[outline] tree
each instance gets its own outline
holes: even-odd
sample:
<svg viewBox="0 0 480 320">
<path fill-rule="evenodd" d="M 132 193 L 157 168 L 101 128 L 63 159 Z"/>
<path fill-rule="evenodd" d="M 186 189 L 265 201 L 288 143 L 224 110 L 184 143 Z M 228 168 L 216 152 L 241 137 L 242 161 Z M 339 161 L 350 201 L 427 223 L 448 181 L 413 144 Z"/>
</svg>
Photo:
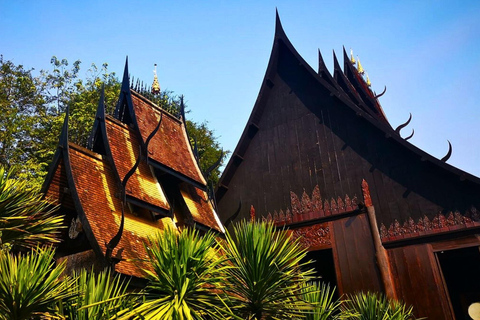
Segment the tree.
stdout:
<svg viewBox="0 0 480 320">
<path fill-rule="evenodd" d="M 36 78 L 32 74 L 33 69 L 26 69 L 21 65 L 16 65 L 0 56 L 0 164 L 7 168 L 13 165 L 21 167 L 15 174 L 19 178 L 28 181 L 30 185 L 39 188 L 42 184 L 56 148 L 63 121 L 66 108 L 69 107 L 70 115 L 69 132 L 70 140 L 80 145 L 85 146 L 92 127 L 102 85 L 105 85 L 105 101 L 107 114 L 112 114 L 119 95 L 120 83 L 115 74 L 109 71 L 107 63 L 102 64 L 101 69 L 92 63 L 84 77 L 80 77 L 81 63 L 78 59 L 71 66 L 66 59 L 59 59 L 53 55 L 51 62 L 52 70 L 48 71 L 42 70 Z M 195 138 L 198 142 L 200 166 L 204 171 L 217 161 L 221 153 L 221 149 L 216 138 L 205 122 L 198 124 L 187 120 L 187 126 L 192 139 L 192 148 Z M 178 114 L 180 109 L 180 99 L 171 92 L 163 91 L 158 95 L 146 94 L 148 98 L 170 113 Z M 220 171 L 216 167 L 208 180 L 216 184 Z"/>
<path fill-rule="evenodd" d="M 225 254 L 226 262 L 224 290 L 227 302 L 234 314 L 242 319 L 280 319 L 303 318 L 307 313 L 312 311 L 312 306 L 298 297 L 302 294 L 302 285 L 311 278 L 313 270 L 301 271 L 306 265 L 300 261 L 306 257 L 306 250 L 290 237 L 286 230 L 277 230 L 273 224 L 262 222 L 254 222 L 250 223 L 243 221 L 233 227 L 233 235 L 227 232 L 225 243 L 220 242 L 221 250 Z"/>
<path fill-rule="evenodd" d="M 222 271 L 219 267 L 222 261 L 215 245 L 215 237 L 213 233 L 208 232 L 201 237 L 197 231 L 190 229 L 186 229 L 179 233 L 168 227 L 163 233 L 151 238 L 146 247 L 153 270 L 145 270 L 149 283 L 147 284 L 144 301 L 131 311 L 124 314 L 120 319 L 128 319 L 132 317 L 140 319 L 170 319 L 174 320 L 187 319 L 227 319 L 218 312 L 224 307 L 217 297 L 216 290 L 222 290 Z"/>
<path fill-rule="evenodd" d="M 221 174 L 220 169 L 229 151 L 223 151 L 213 130 L 209 129 L 207 122 L 198 123 L 191 121 L 187 121 L 187 128 L 192 148 L 198 150 L 198 156 L 201 170 L 205 173 L 206 171 L 220 159 L 220 163 L 210 174 L 207 182 L 215 186 L 217 183 Z"/>
<path fill-rule="evenodd" d="M 41 169 L 39 165 L 34 161 L 32 161 L 36 142 L 34 130 L 35 132 L 38 128 L 36 115 L 43 112 L 46 101 L 39 79 L 32 76 L 32 69 L 26 69 L 21 65 L 16 66 L 13 62 L 6 60 L 0 54 L 0 165 L 6 168 L 19 164 L 25 164 L 18 173 L 27 176 L 29 172 L 34 172 Z"/>
</svg>

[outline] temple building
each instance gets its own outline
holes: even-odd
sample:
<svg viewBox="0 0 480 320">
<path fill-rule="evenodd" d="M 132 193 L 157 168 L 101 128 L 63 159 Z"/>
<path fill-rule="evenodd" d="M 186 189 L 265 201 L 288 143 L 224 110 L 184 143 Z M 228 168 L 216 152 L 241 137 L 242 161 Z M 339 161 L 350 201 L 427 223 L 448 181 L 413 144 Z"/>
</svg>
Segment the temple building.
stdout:
<svg viewBox="0 0 480 320">
<path fill-rule="evenodd" d="M 225 224 L 242 219 L 270 220 L 289 229 L 309 251 L 308 257 L 314 260 L 319 275 L 336 286 L 340 295 L 360 291 L 379 291 L 413 306 L 417 316 L 435 320 L 466 319 L 468 306 L 480 299 L 480 179 L 447 163 L 452 150 L 442 159 L 435 158 L 407 141 L 410 137 L 403 138 L 400 131 L 407 124 L 392 128 L 379 102 L 380 94 L 374 93 L 359 61 L 343 52 L 343 71 L 335 54 L 333 76 L 327 69 L 320 53 L 318 71 L 313 70 L 297 52 L 285 34 L 277 14 L 274 42 L 265 76 L 257 99 L 242 135 L 221 177 L 216 193 L 219 213 Z"/>
<path fill-rule="evenodd" d="M 103 91 L 98 107 L 92 132 L 86 148 L 68 141 L 68 110 L 64 123 L 58 147 L 43 187 L 47 199 L 60 206 L 59 212 L 66 215 L 66 224 L 70 227 L 63 233 L 63 241 L 56 252 L 60 259 L 67 259 L 67 269 L 112 267 L 120 274 L 133 277 L 132 283 L 141 285 L 144 274 L 141 269 L 149 268 L 145 261 L 147 255 L 144 244 L 147 239 L 168 226 L 180 229 L 189 226 L 205 231 L 210 230 L 222 234 L 224 229 L 215 211 L 212 199 L 207 192 L 206 180 L 198 165 L 196 157 L 190 145 L 186 128 L 183 106 L 177 115 L 167 112 L 145 97 L 147 91 L 130 85 L 127 60 L 120 94 L 114 116 L 105 115 Z M 158 94 L 160 89 L 156 75 L 151 93 Z"/>
</svg>

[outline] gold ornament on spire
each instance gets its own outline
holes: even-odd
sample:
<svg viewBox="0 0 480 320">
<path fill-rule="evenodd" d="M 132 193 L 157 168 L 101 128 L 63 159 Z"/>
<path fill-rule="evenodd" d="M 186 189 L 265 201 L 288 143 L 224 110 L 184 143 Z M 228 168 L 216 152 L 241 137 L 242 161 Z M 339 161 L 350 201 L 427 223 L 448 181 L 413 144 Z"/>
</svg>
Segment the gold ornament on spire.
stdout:
<svg viewBox="0 0 480 320">
<path fill-rule="evenodd" d="M 356 61 L 354 58 L 353 54 L 353 50 L 351 49 L 350 48 L 351 53 L 351 57 L 350 60 L 353 65 L 355 65 Z"/>
<path fill-rule="evenodd" d="M 154 78 L 151 90 L 151 93 L 155 95 L 160 93 L 160 84 L 159 84 L 156 70 L 157 68 L 157 64 L 154 64 L 155 67 L 154 72 Z"/>
<path fill-rule="evenodd" d="M 357 69 L 359 74 L 363 75 L 365 72 L 362 66 L 358 57 L 357 55 Z"/>
<path fill-rule="evenodd" d="M 366 73 L 366 83 L 368 87 L 371 87 L 371 83 L 368 76 L 368 73 Z"/>
</svg>

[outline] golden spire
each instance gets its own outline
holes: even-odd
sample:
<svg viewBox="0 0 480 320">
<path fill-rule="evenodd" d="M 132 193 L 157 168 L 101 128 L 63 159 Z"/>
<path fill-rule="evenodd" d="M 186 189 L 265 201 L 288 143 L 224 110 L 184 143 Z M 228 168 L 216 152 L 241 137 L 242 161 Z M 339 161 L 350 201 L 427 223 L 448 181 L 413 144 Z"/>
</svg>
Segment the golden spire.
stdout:
<svg viewBox="0 0 480 320">
<path fill-rule="evenodd" d="M 358 73 L 363 75 L 365 72 L 362 66 L 358 57 L 357 55 L 357 67 Z"/>
<path fill-rule="evenodd" d="M 368 73 L 366 73 L 366 83 L 368 87 L 371 87 L 371 83 L 368 76 Z"/>
<path fill-rule="evenodd" d="M 350 47 L 351 55 L 351 56 L 350 60 L 353 65 L 355 65 L 356 62 L 353 55 L 353 51 Z"/>
<path fill-rule="evenodd" d="M 160 93 L 160 84 L 159 84 L 156 70 L 157 68 L 157 64 L 155 64 L 154 74 L 154 78 L 151 90 L 151 93 L 156 95 Z"/>
</svg>

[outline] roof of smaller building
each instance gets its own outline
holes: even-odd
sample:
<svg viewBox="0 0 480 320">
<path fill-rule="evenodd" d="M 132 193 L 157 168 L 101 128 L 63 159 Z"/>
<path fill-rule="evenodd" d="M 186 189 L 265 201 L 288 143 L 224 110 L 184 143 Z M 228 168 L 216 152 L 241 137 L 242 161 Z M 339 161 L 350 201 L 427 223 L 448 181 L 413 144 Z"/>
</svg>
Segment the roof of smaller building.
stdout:
<svg viewBox="0 0 480 320">
<path fill-rule="evenodd" d="M 132 90 L 132 98 L 133 106 L 140 132 L 144 142 L 150 133 L 154 130 L 161 118 L 161 125 L 159 130 L 153 137 L 149 145 L 148 155 L 151 159 L 164 166 L 194 181 L 205 187 L 206 182 L 195 159 L 191 149 L 183 122 L 157 107 L 151 102 Z"/>
<path fill-rule="evenodd" d="M 122 213 L 122 203 L 118 195 L 120 191 L 116 183 L 112 169 L 105 160 L 86 149 L 70 144 L 69 152 L 73 179 L 75 184 L 77 195 L 85 215 L 84 228 L 86 223 L 94 235 L 98 250 L 105 256 L 106 245 L 118 232 L 120 225 Z M 114 268 L 120 273 L 137 277 L 143 277 L 142 269 L 148 269 L 149 265 L 144 260 L 148 257 L 144 245 L 148 237 L 163 229 L 168 225 L 174 227 L 171 217 L 155 221 L 135 216 L 126 211 L 125 215 L 124 230 L 120 242 L 114 250 L 112 256 L 121 261 Z"/>
<path fill-rule="evenodd" d="M 122 181 L 129 171 L 134 165 L 140 154 L 140 143 L 137 138 L 135 132 L 126 125 L 108 116 L 106 118 L 106 126 L 109 145 L 115 165 L 115 166 Z M 140 161 L 138 168 L 126 184 L 126 194 L 149 204 L 168 211 L 170 207 L 163 190 L 161 186 L 145 161 Z"/>
</svg>

